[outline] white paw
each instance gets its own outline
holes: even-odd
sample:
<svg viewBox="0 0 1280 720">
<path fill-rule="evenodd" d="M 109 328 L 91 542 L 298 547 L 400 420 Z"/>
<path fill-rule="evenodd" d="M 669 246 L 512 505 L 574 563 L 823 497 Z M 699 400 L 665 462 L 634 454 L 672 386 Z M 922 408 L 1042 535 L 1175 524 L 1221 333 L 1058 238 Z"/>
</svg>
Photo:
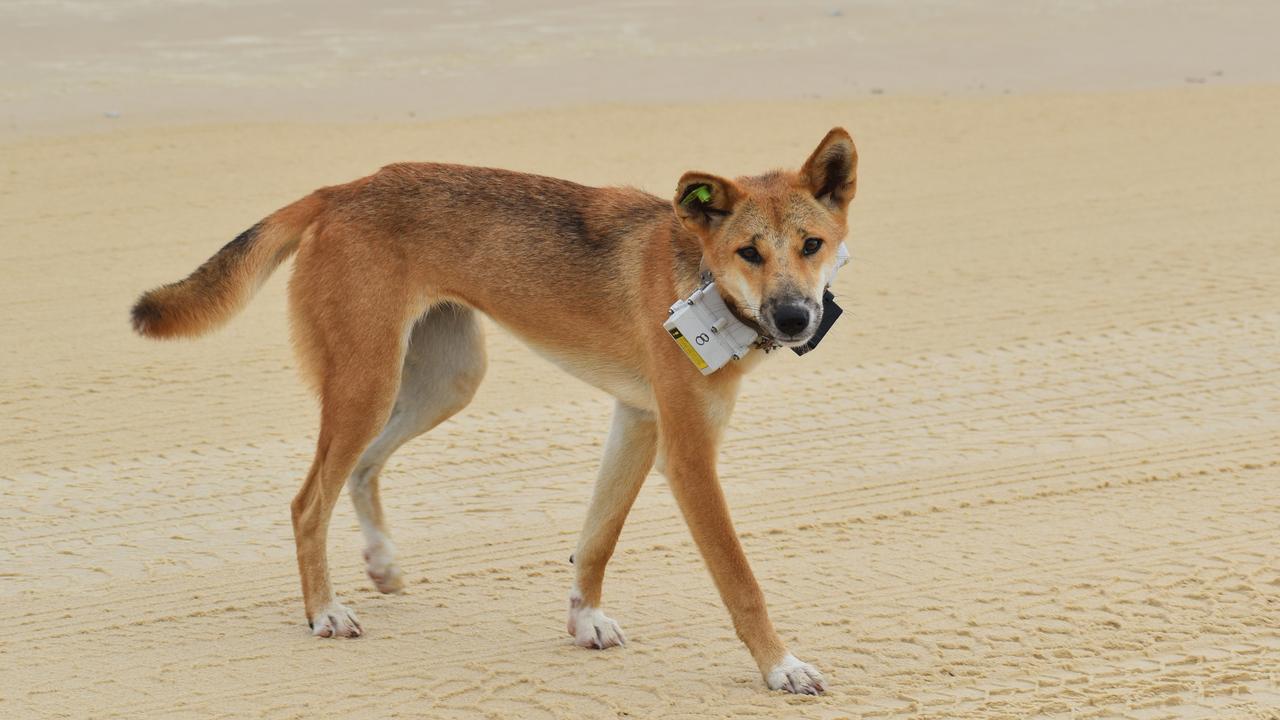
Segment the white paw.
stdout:
<svg viewBox="0 0 1280 720">
<path fill-rule="evenodd" d="M 364 633 L 353 612 L 336 601 L 332 601 L 313 616 L 310 620 L 313 636 L 326 638 L 335 637 L 359 637 Z"/>
<path fill-rule="evenodd" d="M 575 644 L 585 648 L 604 649 L 625 644 L 626 640 L 618 623 L 604 614 L 600 609 L 583 605 L 580 597 L 575 594 L 571 596 L 567 627 L 568 633 L 574 637 Z"/>
<path fill-rule="evenodd" d="M 388 540 L 378 545 L 367 548 L 363 553 L 366 564 L 366 572 L 378 590 L 383 594 L 401 593 L 404 589 L 403 575 L 394 560 L 394 549 Z"/>
<path fill-rule="evenodd" d="M 790 654 L 786 654 L 782 660 L 770 670 L 765 679 L 768 687 L 773 690 L 782 690 L 794 694 L 817 695 L 822 694 L 825 690 L 825 681 L 819 671 L 811 665 L 802 662 Z"/>
</svg>

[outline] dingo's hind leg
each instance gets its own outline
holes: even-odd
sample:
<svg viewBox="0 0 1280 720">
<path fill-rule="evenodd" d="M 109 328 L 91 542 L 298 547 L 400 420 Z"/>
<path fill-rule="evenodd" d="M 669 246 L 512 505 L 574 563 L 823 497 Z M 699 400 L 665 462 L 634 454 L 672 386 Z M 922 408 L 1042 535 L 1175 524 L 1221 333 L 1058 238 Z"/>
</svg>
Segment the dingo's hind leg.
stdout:
<svg viewBox="0 0 1280 720">
<path fill-rule="evenodd" d="M 394 402 L 399 375 L 402 330 L 392 329 L 387 335 L 387 347 L 361 354 L 358 361 L 352 357 L 329 363 L 321 390 L 321 425 L 315 459 L 308 477 L 291 504 L 293 524 L 306 613 L 315 635 L 323 637 L 355 637 L 363 633 L 352 612 L 337 602 L 331 585 L 327 557 L 327 533 L 332 510 L 343 485 L 362 453 L 384 423 Z"/>
<path fill-rule="evenodd" d="M 289 289 L 294 339 L 302 364 L 319 391 L 321 416 L 316 455 L 305 482 L 291 503 L 292 517 L 305 610 L 314 635 L 322 637 L 357 637 L 363 632 L 353 613 L 337 601 L 332 587 L 327 558 L 327 534 L 332 511 L 343 486 L 362 455 L 388 420 L 397 397 L 407 341 L 413 321 L 425 310 L 424 299 L 417 290 L 404 284 L 368 282 L 368 278 L 379 276 L 366 257 L 351 251 L 365 246 L 318 240 L 302 245 Z"/>
<path fill-rule="evenodd" d="M 401 374 L 398 392 L 391 415 L 381 432 L 361 456 L 347 483 L 366 544 L 364 555 L 368 575 L 380 592 L 393 593 L 403 590 L 403 576 L 395 560 L 395 549 L 385 523 L 379 492 L 379 476 L 386 462 L 403 443 L 429 430 L 461 410 L 469 403 L 484 374 L 486 363 L 482 332 L 475 311 L 462 306 L 446 303 L 433 308 L 416 322 L 411 332 Z"/>
</svg>

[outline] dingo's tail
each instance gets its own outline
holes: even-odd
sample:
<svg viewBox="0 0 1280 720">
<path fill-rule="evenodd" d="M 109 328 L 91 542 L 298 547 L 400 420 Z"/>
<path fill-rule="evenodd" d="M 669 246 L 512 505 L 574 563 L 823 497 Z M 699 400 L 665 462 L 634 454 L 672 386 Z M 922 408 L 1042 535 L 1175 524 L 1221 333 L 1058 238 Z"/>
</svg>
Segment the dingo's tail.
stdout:
<svg viewBox="0 0 1280 720">
<path fill-rule="evenodd" d="M 132 308 L 132 326 L 140 335 L 153 338 L 189 337 L 206 333 L 226 322 L 244 306 L 277 266 L 295 252 L 305 231 L 323 208 L 323 199 L 313 194 L 274 213 L 227 244 L 183 280 L 151 290 L 143 294 Z"/>
</svg>

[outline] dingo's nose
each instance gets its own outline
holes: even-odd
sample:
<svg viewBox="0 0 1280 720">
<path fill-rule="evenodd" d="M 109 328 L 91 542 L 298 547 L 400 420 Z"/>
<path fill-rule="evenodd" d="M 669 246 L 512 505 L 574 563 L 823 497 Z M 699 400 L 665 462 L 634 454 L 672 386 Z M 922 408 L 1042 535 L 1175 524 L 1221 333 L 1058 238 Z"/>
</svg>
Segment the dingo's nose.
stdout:
<svg viewBox="0 0 1280 720">
<path fill-rule="evenodd" d="M 773 322 L 778 331 L 788 336 L 795 336 L 804 331 L 810 324 L 810 312 L 805 306 L 798 304 L 782 305 L 773 312 Z"/>
</svg>

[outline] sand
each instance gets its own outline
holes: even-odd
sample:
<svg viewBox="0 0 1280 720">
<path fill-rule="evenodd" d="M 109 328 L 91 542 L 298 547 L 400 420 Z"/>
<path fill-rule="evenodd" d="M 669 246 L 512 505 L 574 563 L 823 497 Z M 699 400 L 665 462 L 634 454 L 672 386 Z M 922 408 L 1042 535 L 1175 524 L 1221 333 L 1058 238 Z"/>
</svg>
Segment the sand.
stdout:
<svg viewBox="0 0 1280 720">
<path fill-rule="evenodd" d="M 0 717 L 859 718 L 1280 718 L 1280 132 L 1280 86 L 1187 84 L 1173 86 L 803 99 L 710 99 L 518 109 L 461 118 L 253 122 L 248 116 L 193 125 L 158 105 L 134 125 L 65 115 L 61 131 L 10 126 L 0 157 Z M 721 471 L 740 532 L 784 638 L 831 680 L 825 698 L 768 694 L 733 632 L 660 475 L 642 491 L 605 582 L 606 606 L 628 632 L 629 646 L 600 653 L 573 648 L 563 628 L 572 552 L 607 425 L 610 402 L 490 326 L 490 376 L 469 410 L 400 451 L 384 475 L 384 500 L 410 586 L 405 596 L 379 596 L 363 575 L 358 532 L 349 503 L 339 503 L 330 540 L 335 585 L 368 630 L 359 641 L 313 640 L 303 620 L 287 509 L 315 442 L 316 408 L 295 373 L 283 307 L 284 267 L 231 326 L 200 341 L 156 345 L 128 333 L 127 308 L 138 290 L 179 277 L 264 214 L 321 184 L 345 181 L 392 160 L 427 159 L 498 165 L 597 183 L 631 183 L 664 195 L 686 168 L 735 173 L 798 164 L 831 124 L 853 130 L 863 158 L 850 242 L 855 259 L 836 284 L 848 313 L 813 355 L 772 359 L 750 377 L 727 439 Z"/>
</svg>

